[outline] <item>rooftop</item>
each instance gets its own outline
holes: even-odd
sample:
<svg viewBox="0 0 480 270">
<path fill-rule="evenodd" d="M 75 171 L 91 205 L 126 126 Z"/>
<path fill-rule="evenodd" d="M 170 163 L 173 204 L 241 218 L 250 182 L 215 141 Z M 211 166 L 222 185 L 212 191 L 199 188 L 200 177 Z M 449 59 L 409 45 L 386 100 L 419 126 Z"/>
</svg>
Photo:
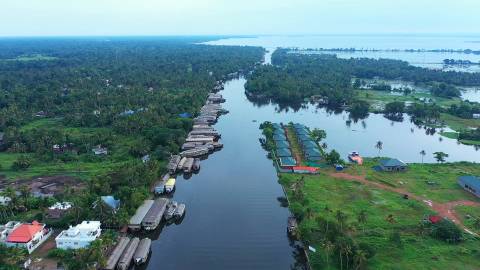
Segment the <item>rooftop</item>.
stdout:
<svg viewBox="0 0 480 270">
<path fill-rule="evenodd" d="M 16 243 L 26 243 L 32 240 L 32 239 L 37 233 L 42 231 L 45 226 L 45 225 L 38 222 L 34 221 L 30 224 L 23 224 L 18 227 L 12 231 L 12 233 L 8 235 L 7 240 L 7 242 Z"/>
<path fill-rule="evenodd" d="M 461 176 L 457 179 L 464 184 L 466 184 L 476 190 L 480 191 L 480 177 L 474 176 Z"/>
<path fill-rule="evenodd" d="M 402 161 L 398 159 L 383 159 L 379 161 L 380 164 L 385 167 L 405 167 L 408 165 Z"/>
</svg>

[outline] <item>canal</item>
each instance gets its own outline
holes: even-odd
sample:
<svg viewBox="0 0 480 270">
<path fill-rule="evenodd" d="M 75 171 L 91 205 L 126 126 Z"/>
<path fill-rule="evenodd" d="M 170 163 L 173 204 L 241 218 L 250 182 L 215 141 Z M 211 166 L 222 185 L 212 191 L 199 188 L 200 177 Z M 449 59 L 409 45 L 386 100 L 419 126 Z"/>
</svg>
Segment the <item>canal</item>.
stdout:
<svg viewBox="0 0 480 270">
<path fill-rule="evenodd" d="M 255 107 L 244 98 L 244 79 L 236 79 L 227 82 L 222 93 L 227 100 L 223 105 L 230 113 L 221 117 L 215 127 L 222 135 L 223 149 L 202 162 L 199 174 L 186 179 L 181 176 L 177 177 L 177 186 L 174 196 L 175 201 L 187 204 L 186 215 L 181 224 L 165 226 L 153 234 L 152 254 L 147 269 L 289 269 L 295 262 L 296 249 L 292 247 L 287 236 L 286 229 L 289 212 L 287 208 L 282 207 L 278 198 L 283 196 L 282 188 L 277 182 L 277 175 L 271 161 L 266 157 L 266 153 L 260 146 L 258 139 L 261 135 L 258 122 L 253 122 L 254 117 L 249 110 Z"/>
</svg>

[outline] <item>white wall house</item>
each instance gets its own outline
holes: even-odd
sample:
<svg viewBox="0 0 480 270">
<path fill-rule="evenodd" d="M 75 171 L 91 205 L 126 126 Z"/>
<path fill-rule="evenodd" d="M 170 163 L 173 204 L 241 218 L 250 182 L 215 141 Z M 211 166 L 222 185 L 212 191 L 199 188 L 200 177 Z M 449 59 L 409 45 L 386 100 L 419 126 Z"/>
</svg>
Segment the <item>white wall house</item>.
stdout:
<svg viewBox="0 0 480 270">
<path fill-rule="evenodd" d="M 31 222 L 33 223 L 24 223 L 16 227 L 10 232 L 6 238 L 5 245 L 12 247 L 26 248 L 29 254 L 31 253 L 46 240 L 51 235 L 52 231 L 47 229 L 45 225 L 36 221 Z"/>
<path fill-rule="evenodd" d="M 56 238 L 56 244 L 57 248 L 62 249 L 74 249 L 85 248 L 89 246 L 91 242 L 95 240 L 101 235 L 101 231 L 100 227 L 101 225 L 100 221 L 83 221 L 82 223 L 61 232 Z"/>
</svg>

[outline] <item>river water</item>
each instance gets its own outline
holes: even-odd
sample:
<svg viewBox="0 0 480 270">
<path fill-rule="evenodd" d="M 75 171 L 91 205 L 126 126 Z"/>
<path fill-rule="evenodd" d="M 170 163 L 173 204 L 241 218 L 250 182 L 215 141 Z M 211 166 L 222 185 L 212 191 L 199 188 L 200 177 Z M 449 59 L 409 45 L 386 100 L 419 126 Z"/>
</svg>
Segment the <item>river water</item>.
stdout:
<svg viewBox="0 0 480 270">
<path fill-rule="evenodd" d="M 187 204 L 186 216 L 181 224 L 167 226 L 161 231 L 149 236 L 159 241 L 153 241 L 151 258 L 147 269 L 288 269 L 295 263 L 295 248 L 291 247 L 286 231 L 289 209 L 282 207 L 277 199 L 283 196 L 282 188 L 277 182 L 277 176 L 271 160 L 267 159 L 266 153 L 260 146 L 258 139 L 261 135 L 258 123 L 252 122 L 255 107 L 244 98 L 244 79 L 236 79 L 226 83 L 222 93 L 227 101 L 223 105 L 230 113 L 221 117 L 215 127 L 222 135 L 223 149 L 202 162 L 199 174 L 186 179 L 181 176 L 177 177 L 177 186 L 174 196 L 174 200 Z"/>
<path fill-rule="evenodd" d="M 301 257 L 286 234 L 287 219 L 290 214 L 288 209 L 282 206 L 278 199 L 283 196 L 282 188 L 277 182 L 277 176 L 272 161 L 268 159 L 258 140 L 261 135 L 259 124 L 264 121 L 280 122 L 287 123 L 291 121 L 302 123 L 312 128 L 320 128 L 326 130 L 327 136 L 326 142 L 330 149 L 337 149 L 345 159 L 348 152 L 355 150 L 366 156 L 375 156 L 379 154 L 375 146 L 376 141 L 382 140 L 384 147 L 380 155 L 399 158 L 407 162 L 420 162 L 421 158 L 419 151 L 424 150 L 428 153 L 424 158 L 425 162 L 434 162 L 432 152 L 441 151 L 449 154 L 448 161 L 480 161 L 480 152 L 471 146 L 461 145 L 452 139 L 442 138 L 437 134 L 427 134 L 426 130 L 416 126 L 408 121 L 408 116 L 404 122 L 393 122 L 380 115 L 371 114 L 366 120 L 351 123 L 346 112 L 334 113 L 310 104 L 297 110 L 281 108 L 275 104 L 254 104 L 245 97 L 244 78 L 227 81 L 221 94 L 227 99 L 223 105 L 230 113 L 221 117 L 215 127 L 222 135 L 223 149 L 202 162 L 199 174 L 186 178 L 182 176 L 177 177 L 177 186 L 174 196 L 174 200 L 187 205 L 186 215 L 181 224 L 165 226 L 151 234 L 146 235 L 153 239 L 152 254 L 145 269 L 290 269 L 294 266 L 302 266 Z M 270 63 L 271 50 L 266 56 L 265 63 Z"/>
</svg>

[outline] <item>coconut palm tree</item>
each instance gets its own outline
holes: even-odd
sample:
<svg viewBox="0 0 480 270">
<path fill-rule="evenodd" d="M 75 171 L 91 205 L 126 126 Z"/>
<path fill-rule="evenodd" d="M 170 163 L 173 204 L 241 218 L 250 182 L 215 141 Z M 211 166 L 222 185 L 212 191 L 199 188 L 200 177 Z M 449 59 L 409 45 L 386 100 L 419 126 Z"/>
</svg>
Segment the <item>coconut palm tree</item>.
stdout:
<svg viewBox="0 0 480 270">
<path fill-rule="evenodd" d="M 324 244 L 325 255 L 326 257 L 327 266 L 329 269 L 329 259 L 331 255 L 333 250 L 334 250 L 335 246 L 332 242 L 327 240 Z"/>
<path fill-rule="evenodd" d="M 360 249 L 358 249 L 355 253 L 354 258 L 354 262 L 356 265 L 355 269 L 359 270 L 360 268 L 361 270 L 367 261 L 368 260 L 366 252 Z"/>
<path fill-rule="evenodd" d="M 358 214 L 357 219 L 359 223 L 363 225 L 362 228 L 363 226 L 363 232 L 365 232 L 365 225 L 367 221 L 367 212 L 364 210 L 360 210 L 362 211 Z"/>
<path fill-rule="evenodd" d="M 337 210 L 336 214 L 335 218 L 336 217 L 338 223 L 339 223 L 341 230 L 342 232 L 343 230 L 343 226 L 344 226 L 347 219 L 347 215 L 343 212 L 339 210 Z"/>
<path fill-rule="evenodd" d="M 420 154 L 422 157 L 422 165 L 424 161 L 424 156 L 426 155 L 426 151 L 425 150 L 421 150 L 420 153 Z"/>
<path fill-rule="evenodd" d="M 378 156 L 380 156 L 380 152 L 383 148 L 383 142 L 379 140 L 379 141 L 376 142 L 375 148 L 378 149 Z"/>
</svg>

